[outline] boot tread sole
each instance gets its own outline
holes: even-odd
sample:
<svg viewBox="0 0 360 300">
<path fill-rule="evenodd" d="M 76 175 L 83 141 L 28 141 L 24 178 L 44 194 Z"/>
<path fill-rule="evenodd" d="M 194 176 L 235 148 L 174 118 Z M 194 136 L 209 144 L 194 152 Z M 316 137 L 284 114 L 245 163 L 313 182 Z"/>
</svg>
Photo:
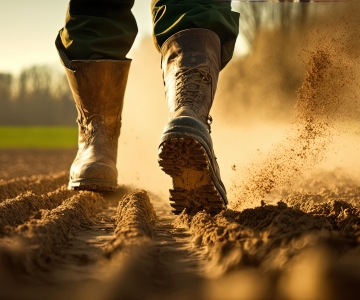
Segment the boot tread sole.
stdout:
<svg viewBox="0 0 360 300">
<path fill-rule="evenodd" d="M 205 210 L 211 214 L 217 214 L 226 208 L 224 202 L 213 181 L 210 174 L 210 160 L 204 147 L 192 137 L 188 136 L 177 138 L 169 138 L 162 143 L 159 149 L 159 164 L 163 171 L 172 177 L 173 183 L 173 189 L 170 189 L 170 204 L 173 209 L 172 212 L 179 215 L 185 209 L 187 213 L 194 214 L 199 211 Z"/>
</svg>

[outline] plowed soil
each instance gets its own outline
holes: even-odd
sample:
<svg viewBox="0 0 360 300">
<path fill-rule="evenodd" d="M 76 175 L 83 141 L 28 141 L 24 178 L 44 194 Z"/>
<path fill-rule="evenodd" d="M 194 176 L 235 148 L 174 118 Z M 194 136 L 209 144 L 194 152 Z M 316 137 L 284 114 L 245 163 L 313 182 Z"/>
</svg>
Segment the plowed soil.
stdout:
<svg viewBox="0 0 360 300">
<path fill-rule="evenodd" d="M 68 175 L 67 170 L 40 176 L 38 168 L 32 168 L 34 175 L 29 171 L 28 176 L 1 179 L 0 196 L 0 299 L 88 299 L 118 299 L 157 298 L 157 295 L 172 295 L 181 294 L 201 280 L 206 255 L 204 247 L 194 248 L 188 230 L 171 225 L 174 217 L 162 200 L 143 191 L 129 191 L 124 188 L 119 188 L 118 192 L 108 195 L 89 192 L 75 192 L 66 190 Z M 11 152 L 6 150 L 0 150 L 11 161 L 23 160 L 22 164 L 12 165 L 11 174 L 23 174 L 24 169 L 31 170 L 24 160 L 28 154 L 27 150 Z M 65 150 L 61 155 L 65 161 L 59 161 L 58 166 L 66 170 L 73 156 L 73 151 Z M 32 164 L 41 164 L 44 157 L 43 150 L 32 150 Z M 53 158 L 59 154 L 60 150 L 48 150 L 47 155 Z M 153 205 L 158 207 L 156 215 Z M 153 204 L 149 203 L 152 197 Z M 6 163 L 1 166 L 6 168 Z"/>
<path fill-rule="evenodd" d="M 65 160 L 62 172 L 5 179 L 1 182 L 0 225 L 0 299 L 223 299 L 357 299 L 360 276 L 360 234 L 359 183 L 339 170 L 332 172 L 321 172 L 299 180 L 290 190 L 284 189 L 277 191 L 278 203 L 268 204 L 264 201 L 253 207 L 242 210 L 228 209 L 213 217 L 204 211 L 191 216 L 185 212 L 176 217 L 171 214 L 168 200 L 144 191 L 131 191 L 122 186 L 115 194 L 105 195 L 89 192 L 66 191 L 67 165 Z M 70 161 L 73 153 L 67 153 Z"/>
</svg>

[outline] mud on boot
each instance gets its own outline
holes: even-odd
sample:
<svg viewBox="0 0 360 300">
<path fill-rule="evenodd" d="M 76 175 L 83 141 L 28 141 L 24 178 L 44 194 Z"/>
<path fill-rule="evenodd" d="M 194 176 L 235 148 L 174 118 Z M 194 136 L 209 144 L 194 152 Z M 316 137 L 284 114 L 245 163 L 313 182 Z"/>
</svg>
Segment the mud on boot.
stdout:
<svg viewBox="0 0 360 300">
<path fill-rule="evenodd" d="M 170 203 L 173 209 L 173 213 L 180 214 L 185 208 L 188 214 L 193 214 L 204 209 L 212 214 L 216 214 L 226 208 L 227 200 L 225 188 L 221 180 L 219 170 L 213 150 L 211 138 L 205 126 L 194 118 L 190 117 L 178 117 L 170 122 L 165 128 L 161 140 L 159 148 L 159 164 L 164 172 L 172 177 L 173 183 L 173 189 L 170 190 Z"/>
<path fill-rule="evenodd" d="M 78 151 L 70 170 L 70 176 L 68 185 L 68 189 L 75 190 L 87 190 L 101 192 L 114 192 L 117 188 L 117 182 L 118 172 L 116 166 L 117 159 L 118 139 L 120 134 L 121 124 L 121 118 L 124 96 L 131 60 L 69 60 L 65 53 L 65 50 L 58 35 L 56 43 L 61 61 L 65 68 L 66 74 L 75 102 L 78 115 L 77 119 L 79 132 L 78 137 Z"/>
<path fill-rule="evenodd" d="M 174 214 L 180 214 L 185 208 L 188 213 L 193 214 L 204 209 L 213 214 L 218 213 L 226 207 L 227 201 L 225 187 L 221 181 L 219 168 L 214 154 L 210 132 L 210 124 L 212 120 L 209 114 L 213 101 L 217 85 L 218 78 L 221 66 L 221 50 L 220 39 L 214 32 L 204 29 L 187 29 L 179 32 L 171 36 L 161 47 L 161 65 L 163 72 L 166 98 L 169 109 L 169 122 L 165 128 L 159 146 L 159 164 L 166 174 L 171 175 L 173 182 L 173 187 L 170 191 L 170 199 Z"/>
</svg>

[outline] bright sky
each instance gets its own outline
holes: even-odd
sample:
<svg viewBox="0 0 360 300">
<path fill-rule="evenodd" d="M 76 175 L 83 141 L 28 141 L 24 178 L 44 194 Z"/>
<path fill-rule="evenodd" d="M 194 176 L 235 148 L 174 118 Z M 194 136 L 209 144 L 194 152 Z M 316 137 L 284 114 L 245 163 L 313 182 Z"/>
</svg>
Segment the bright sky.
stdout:
<svg viewBox="0 0 360 300">
<path fill-rule="evenodd" d="M 59 63 L 56 50 L 54 46 L 54 41 L 58 31 L 63 26 L 68 0 L 0 0 L 0 31 L 1 35 L 0 48 L 0 72 L 7 72 L 18 73 L 22 68 L 37 64 L 47 64 L 59 66 Z M 137 20 L 139 29 L 139 33 L 134 45 L 133 49 L 137 47 L 142 37 L 147 34 L 151 34 L 151 17 L 150 6 L 151 0 L 137 0 L 134 5 L 133 12 Z M 129 57 L 132 57 L 130 52 Z"/>
<path fill-rule="evenodd" d="M 24 67 L 36 64 L 45 64 L 58 65 L 58 59 L 54 43 L 55 38 L 59 29 L 63 26 L 68 0 L 0 0 L 0 31 L 1 35 L 0 48 L 0 72 L 11 72 L 16 73 Z M 138 0 L 134 6 L 133 11 L 137 19 L 139 29 L 139 33 L 134 48 L 138 44 L 142 36 L 146 34 L 151 34 L 151 19 L 150 6 L 151 0 Z"/>
</svg>

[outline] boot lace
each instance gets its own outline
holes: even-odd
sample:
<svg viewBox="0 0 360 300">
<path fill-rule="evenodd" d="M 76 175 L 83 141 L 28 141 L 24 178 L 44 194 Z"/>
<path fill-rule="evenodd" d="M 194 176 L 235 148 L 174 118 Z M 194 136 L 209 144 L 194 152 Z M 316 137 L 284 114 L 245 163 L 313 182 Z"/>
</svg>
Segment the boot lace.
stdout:
<svg viewBox="0 0 360 300">
<path fill-rule="evenodd" d="M 211 84 L 212 80 L 211 74 L 202 68 L 201 67 L 207 65 L 200 65 L 190 68 L 182 68 L 177 72 L 176 77 L 176 104 L 175 111 L 184 106 L 189 106 L 197 113 L 198 113 L 201 100 L 203 96 L 203 92 L 201 88 L 202 84 Z M 210 133 L 210 126 L 212 122 L 212 117 L 209 115 L 201 116 L 204 123 L 208 125 Z"/>
<path fill-rule="evenodd" d="M 208 84 L 212 83 L 212 78 L 210 74 L 199 66 L 196 67 L 179 69 L 181 70 L 176 74 L 176 93 L 177 105 L 175 109 L 176 110 L 185 105 L 198 107 L 199 101 L 201 99 L 202 93 L 201 86 L 203 83 Z"/>
</svg>

